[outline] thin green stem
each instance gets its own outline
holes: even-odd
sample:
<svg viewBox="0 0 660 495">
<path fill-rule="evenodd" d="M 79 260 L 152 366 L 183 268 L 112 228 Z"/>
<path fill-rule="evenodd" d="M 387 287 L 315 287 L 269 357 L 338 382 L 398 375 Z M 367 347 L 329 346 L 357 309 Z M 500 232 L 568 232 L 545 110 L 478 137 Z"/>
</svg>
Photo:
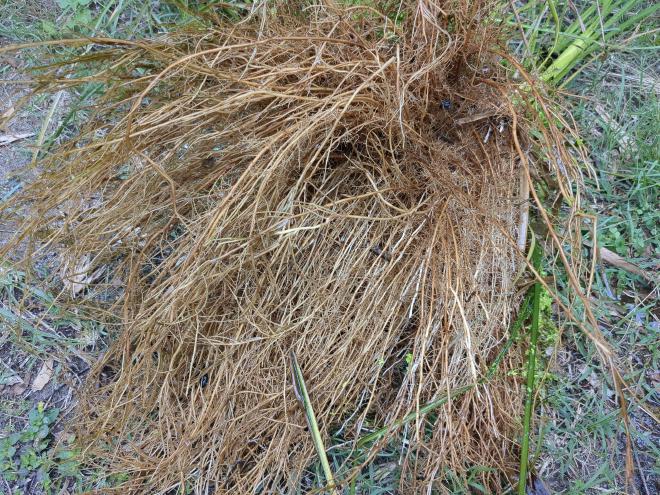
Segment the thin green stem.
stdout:
<svg viewBox="0 0 660 495">
<path fill-rule="evenodd" d="M 552 48 L 548 51 L 548 55 L 546 57 L 541 63 L 539 67 L 543 67 L 550 60 L 552 55 L 557 48 L 560 35 L 561 24 L 558 15 L 556 7 L 554 0 L 548 0 L 548 4 L 553 20 L 555 27 L 554 34 L 554 38 Z"/>
<path fill-rule="evenodd" d="M 520 465 L 520 475 L 518 487 L 518 495 L 525 495 L 526 491 L 526 483 L 528 470 L 529 450 L 529 445 L 531 430 L 531 423 L 534 401 L 535 390 L 536 358 L 539 329 L 540 306 L 541 284 L 537 281 L 534 285 L 532 291 L 532 314 L 530 334 L 530 344 L 527 357 L 527 369 L 526 398 L 523 422 L 523 432 L 521 448 Z M 537 245 L 532 254 L 532 259 L 534 266 L 537 272 L 540 268 L 541 252 Z"/>
<path fill-rule="evenodd" d="M 651 5 L 621 22 L 637 4 L 634 0 L 629 0 L 620 4 L 616 10 L 614 3 L 607 2 L 599 13 L 596 8 L 586 10 L 584 18 L 588 20 L 584 32 L 565 47 L 560 43 L 558 48 L 561 52 L 558 57 L 542 74 L 541 78 L 546 81 L 556 83 L 560 82 L 572 68 L 600 48 L 604 47 L 609 40 L 632 27 L 653 16 L 660 8 L 660 4 Z M 576 34 L 573 24 L 562 33 L 563 38 L 568 34 Z"/>
<path fill-rule="evenodd" d="M 290 351 L 291 366 L 294 390 L 297 398 L 302 403 L 314 445 L 321 462 L 321 465 L 325 475 L 328 489 L 332 495 L 337 495 L 333 473 L 332 473 L 318 425 L 311 403 L 300 367 L 294 352 Z"/>
</svg>

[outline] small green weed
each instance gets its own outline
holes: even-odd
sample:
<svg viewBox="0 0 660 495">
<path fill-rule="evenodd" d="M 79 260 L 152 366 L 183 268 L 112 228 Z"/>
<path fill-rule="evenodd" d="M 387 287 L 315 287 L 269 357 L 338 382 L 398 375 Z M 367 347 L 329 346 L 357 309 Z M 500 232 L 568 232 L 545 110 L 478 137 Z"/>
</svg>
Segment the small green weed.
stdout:
<svg viewBox="0 0 660 495">
<path fill-rule="evenodd" d="M 184 24 L 192 21 L 194 9 L 185 6 L 184 2 L 166 1 L 156 3 L 137 0 L 110 0 L 102 2 L 90 0 L 27 0 L 23 2 L 10 2 L 0 5 L 0 36 L 17 43 L 23 42 L 86 36 L 104 36 L 120 38 L 132 38 L 149 35 L 167 30 L 171 26 Z M 63 54 L 72 53 L 71 49 L 61 48 Z"/>
<path fill-rule="evenodd" d="M 54 487 L 53 476 L 57 479 L 64 477 L 80 478 L 80 472 L 77 460 L 78 453 L 74 450 L 69 450 L 65 448 L 55 449 L 50 449 L 53 439 L 53 426 L 60 413 L 58 408 L 46 409 L 44 403 L 40 402 L 34 408 L 29 411 L 26 426 L 22 431 L 13 433 L 4 438 L 0 439 L 0 473 L 6 481 L 19 483 L 14 493 L 22 493 L 22 481 L 36 478 L 38 487 L 48 494 L 52 493 Z"/>
<path fill-rule="evenodd" d="M 56 349 L 68 350 L 82 348 L 94 343 L 105 334 L 105 329 L 101 323 L 85 317 L 81 311 L 69 308 L 49 291 L 39 287 L 37 283 L 42 284 L 48 276 L 44 273 L 29 283 L 23 272 L 4 263 L 0 268 L 0 304 L 0 324 L 11 330 L 9 334 L 11 341 L 34 355 L 44 355 Z M 77 337 L 69 336 L 74 329 Z"/>
<path fill-rule="evenodd" d="M 94 3 L 90 0 L 58 0 L 57 2 L 61 9 L 65 20 L 63 24 L 56 24 L 49 20 L 42 20 L 41 26 L 45 34 L 51 37 L 56 37 L 60 34 L 62 30 L 69 31 L 72 33 L 84 33 L 89 30 L 93 29 L 92 25 L 93 11 L 91 7 Z"/>
</svg>

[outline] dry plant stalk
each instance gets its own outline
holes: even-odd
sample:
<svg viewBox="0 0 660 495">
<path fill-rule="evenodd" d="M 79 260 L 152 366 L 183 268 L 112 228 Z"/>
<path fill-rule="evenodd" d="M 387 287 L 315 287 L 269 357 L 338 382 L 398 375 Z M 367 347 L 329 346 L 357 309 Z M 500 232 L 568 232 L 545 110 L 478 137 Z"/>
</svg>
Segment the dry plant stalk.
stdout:
<svg viewBox="0 0 660 495">
<path fill-rule="evenodd" d="M 551 174 L 568 197 L 580 179 L 557 116 L 539 111 L 540 90 L 531 83 L 515 83 L 505 65 L 499 29 L 489 19 L 491 1 L 410 1 L 376 7 L 285 2 L 272 9 L 260 3 L 243 23 L 177 33 L 151 41 L 92 40 L 94 49 L 67 65 L 52 67 L 40 77 L 38 90 L 54 91 L 102 80 L 109 89 L 95 105 L 87 127 L 43 161 L 41 176 L 14 201 L 31 209 L 13 245 L 27 238 L 38 244 L 33 259 L 55 246 L 69 261 L 91 257 L 90 272 L 107 264 L 126 287 L 114 310 L 123 320 L 123 333 L 90 375 L 78 416 L 78 438 L 90 460 L 131 478 L 117 489 L 137 493 L 163 493 L 186 484 L 203 493 L 292 493 L 315 451 L 291 385 L 288 357 L 291 350 L 298 356 L 324 439 L 351 416 L 347 429 L 357 438 L 367 424 L 386 425 L 453 389 L 478 382 L 503 344 L 519 298 L 514 280 L 522 264 L 518 247 L 522 181 L 536 173 Z M 481 473 L 481 482 L 492 487 L 515 479 L 523 390 L 507 371 L 521 368 L 523 350 L 514 344 L 495 378 L 441 407 L 431 436 L 421 420 L 412 428 L 415 457 L 404 458 L 401 488 L 406 494 L 436 487 L 447 468 L 462 474 L 469 465 L 497 466 L 502 471 Z M 528 162 L 532 153 L 546 156 L 544 168 L 529 174 Z M 90 76 L 75 76 L 85 66 Z"/>
</svg>

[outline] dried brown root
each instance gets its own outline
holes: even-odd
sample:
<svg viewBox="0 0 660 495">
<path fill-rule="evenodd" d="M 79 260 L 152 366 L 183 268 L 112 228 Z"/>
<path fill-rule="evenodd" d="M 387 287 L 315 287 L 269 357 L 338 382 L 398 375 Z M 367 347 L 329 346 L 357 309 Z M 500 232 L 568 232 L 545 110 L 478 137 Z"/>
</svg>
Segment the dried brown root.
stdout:
<svg viewBox="0 0 660 495">
<path fill-rule="evenodd" d="M 46 160 L 41 177 L 18 199 L 33 210 L 20 231 L 23 238 L 46 240 L 71 261 L 91 256 L 90 270 L 109 264 L 126 289 L 115 308 L 125 329 L 90 377 L 79 417 L 79 439 L 91 459 L 103 459 L 111 470 L 131 475 L 120 490 L 154 494 L 189 483 L 201 493 L 291 493 L 315 452 L 290 381 L 288 354 L 297 354 L 324 437 L 352 418 L 345 430 L 357 438 L 369 424 L 386 425 L 453 389 L 479 381 L 505 341 L 519 298 L 515 279 L 521 265 L 518 228 L 527 211 L 520 191 L 534 190 L 527 157 L 546 156 L 546 163 L 534 173 L 551 174 L 569 199 L 580 177 L 552 114 L 538 110 L 542 96 L 532 82 L 515 83 L 502 55 L 498 28 L 488 21 L 491 2 L 439 2 L 427 0 L 373 8 L 288 2 L 272 11 L 259 8 L 245 22 L 148 41 L 93 40 L 94 50 L 70 65 L 54 68 L 41 79 L 42 89 L 57 90 L 91 81 L 104 81 L 109 87 L 85 129 Z M 422 419 L 413 426 L 417 457 L 405 460 L 401 484 L 406 494 L 439 485 L 447 468 L 462 474 L 470 465 L 496 466 L 500 471 L 483 473 L 482 482 L 492 487 L 514 480 L 522 401 L 520 385 L 509 371 L 520 368 L 524 352 L 515 344 L 494 379 L 439 408 L 432 435 L 426 435 Z M 86 79 L 73 76 L 86 63 L 92 72 Z M 99 383 L 100 371 L 115 373 L 110 383 Z"/>
</svg>

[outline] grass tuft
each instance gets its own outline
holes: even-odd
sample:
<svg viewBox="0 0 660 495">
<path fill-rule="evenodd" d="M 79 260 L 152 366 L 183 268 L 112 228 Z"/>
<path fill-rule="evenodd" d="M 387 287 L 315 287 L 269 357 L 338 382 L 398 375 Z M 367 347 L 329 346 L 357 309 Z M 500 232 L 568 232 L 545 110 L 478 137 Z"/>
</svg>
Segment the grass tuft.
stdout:
<svg viewBox="0 0 660 495">
<path fill-rule="evenodd" d="M 526 303 L 509 331 L 506 324 L 517 304 L 517 277 L 525 263 L 515 245 L 524 249 L 529 189 L 550 233 L 562 217 L 546 211 L 533 183 L 541 174 L 551 178 L 545 192 L 562 190 L 567 226 L 580 209 L 581 173 L 572 159 L 582 151 L 578 137 L 544 97 L 542 87 L 511 59 L 526 83 L 522 85 L 501 66 L 498 30 L 473 21 L 489 8 L 485 2 L 447 13 L 432 2 L 417 12 L 412 2 L 387 11 L 364 5 L 310 7 L 282 6 L 270 12 L 255 5 L 252 17 L 230 26 L 249 10 L 243 6 L 194 11 L 180 4 L 178 16 L 188 27 L 156 41 L 128 41 L 134 3 L 121 1 L 101 6 L 94 23 L 79 2 L 64 2 L 64 11 L 73 21 L 71 33 L 98 36 L 92 41 L 61 42 L 62 50 L 84 50 L 73 61 L 57 62 L 37 75 L 41 91 L 78 91 L 82 99 L 48 140 L 41 132 L 38 146 L 45 156 L 77 114 L 88 122 L 72 141 L 45 158 L 42 178 L 2 208 L 19 220 L 17 205 L 35 209 L 18 232 L 34 246 L 56 246 L 60 258 L 75 267 L 89 259 L 91 271 L 105 267 L 127 287 L 114 311 L 127 331 L 94 371 L 81 417 L 93 462 L 112 451 L 107 470 L 136 473 L 134 461 L 121 453 L 136 448 L 148 455 L 137 476 L 123 475 L 114 480 L 124 488 L 206 490 L 223 478 L 226 490 L 285 490 L 296 484 L 316 450 L 327 487 L 345 479 L 352 494 L 363 469 L 378 477 L 370 461 L 380 458 L 405 489 L 432 488 L 436 484 L 485 493 L 512 481 L 514 448 L 500 454 L 502 442 L 513 442 L 519 434 L 510 407 L 522 403 L 515 376 L 524 364 L 527 381 L 518 491 L 524 494 L 538 372 L 539 297 L 555 298 L 574 320 L 589 316 L 583 327 L 599 354 L 612 357 L 580 285 L 584 274 L 580 236 L 551 237 L 567 272 L 568 297 L 539 281 L 533 286 L 534 304 Z M 517 13 L 533 21 L 523 28 L 533 70 L 551 84 L 569 83 L 595 54 L 632 25 L 655 14 L 654 6 L 635 13 L 631 2 L 607 2 L 602 9 L 585 9 L 580 24 L 561 25 L 563 3 L 552 2 L 543 14 L 533 2 Z M 303 435 L 285 381 L 286 355 L 300 354 L 322 420 L 318 424 L 295 356 L 291 366 L 312 436 Z M 649 191 L 658 163 L 647 162 L 645 176 L 612 176 L 638 184 L 631 192 L 648 206 L 626 213 L 625 227 L 650 229 Z M 324 441 L 338 428 L 357 451 L 325 453 Z M 516 334 L 529 311 L 533 312 L 532 339 L 526 359 Z M 612 221 L 605 242 L 629 253 L 618 223 Z M 611 133 L 627 138 L 625 126 L 608 125 Z M 85 108 L 85 100 L 103 92 L 98 102 Z M 395 439 L 403 441 L 398 452 L 387 451 Z M 599 485 L 600 471 L 583 488 Z M 647 248 L 632 244 L 641 258 Z M 98 382 L 103 393 L 90 392 Z"/>
<path fill-rule="evenodd" d="M 37 260 L 44 239 L 70 267 L 83 267 L 86 274 L 109 269 L 126 289 L 114 310 L 126 330 L 91 373 L 80 412 L 78 440 L 93 460 L 107 457 L 110 471 L 136 472 L 132 448 L 148 453 L 136 476 L 125 481 L 124 488 L 159 490 L 190 485 L 202 491 L 219 479 L 232 491 L 293 489 L 313 455 L 316 443 L 301 429 L 305 419 L 293 405 L 286 358 L 293 349 L 304 370 L 322 440 L 348 420 L 353 441 L 364 435 L 363 425 L 393 425 L 382 440 L 401 434 L 411 447 L 402 452 L 400 480 L 410 491 L 432 486 L 439 472 L 469 478 L 474 486 L 499 487 L 513 470 L 522 400 L 516 378 L 507 372 L 520 366 L 521 348 L 508 340 L 509 323 L 519 301 L 517 276 L 528 262 L 517 248 L 527 229 L 519 224 L 532 168 L 554 177 L 574 209 L 580 205 L 571 193 L 582 181 L 558 124 L 559 115 L 544 99 L 542 88 L 528 77 L 523 88 L 502 64 L 499 28 L 478 21 L 491 5 L 487 2 L 417 13 L 417 2 L 382 11 L 367 6 L 278 6 L 276 15 L 256 8 L 253 16 L 236 26 L 219 19 L 212 29 L 188 29 L 147 42 L 104 38 L 62 41 L 62 45 L 83 47 L 79 57 L 43 70 L 38 79 L 44 92 L 101 83 L 108 89 L 89 111 L 88 122 L 75 137 L 42 160 L 43 174 L 3 208 L 5 212 L 33 211 L 23 222 L 18 235 L 34 247 Z M 428 423 L 450 426 L 426 433 Z M 379 441 L 366 456 L 378 455 Z M 502 371 L 491 375 L 493 361 Z"/>
</svg>

